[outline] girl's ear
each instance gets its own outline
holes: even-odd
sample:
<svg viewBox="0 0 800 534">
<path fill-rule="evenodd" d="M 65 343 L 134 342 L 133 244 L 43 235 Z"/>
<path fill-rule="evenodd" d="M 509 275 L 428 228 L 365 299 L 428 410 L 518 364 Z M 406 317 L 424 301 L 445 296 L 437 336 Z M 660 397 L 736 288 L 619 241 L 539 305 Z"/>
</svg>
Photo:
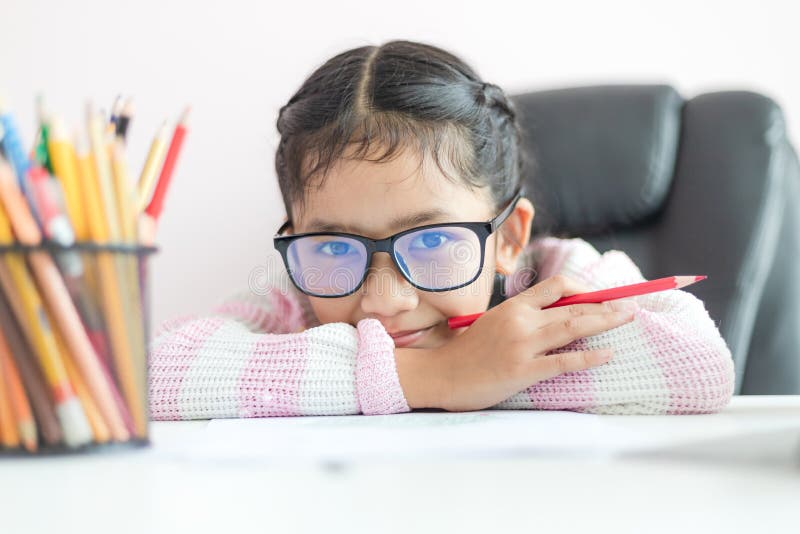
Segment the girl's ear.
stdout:
<svg viewBox="0 0 800 534">
<path fill-rule="evenodd" d="M 533 205 L 527 198 L 523 197 L 517 203 L 514 210 L 501 226 L 497 234 L 496 245 L 496 271 L 509 276 L 516 268 L 519 255 L 529 242 L 532 223 L 535 212 Z"/>
</svg>

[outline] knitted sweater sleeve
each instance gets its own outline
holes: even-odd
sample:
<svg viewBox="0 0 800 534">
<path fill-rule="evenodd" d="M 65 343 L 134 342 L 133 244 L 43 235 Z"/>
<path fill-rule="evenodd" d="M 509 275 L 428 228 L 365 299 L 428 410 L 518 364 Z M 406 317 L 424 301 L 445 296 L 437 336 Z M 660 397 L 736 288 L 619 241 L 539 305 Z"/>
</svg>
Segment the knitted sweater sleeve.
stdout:
<svg viewBox="0 0 800 534">
<path fill-rule="evenodd" d="M 603 414 L 689 414 L 718 412 L 730 401 L 734 386 L 734 369 L 731 353 L 701 300 L 686 291 L 674 289 L 633 297 L 640 307 L 633 321 L 603 333 L 578 339 L 550 353 L 610 347 L 616 351 L 613 359 L 606 364 L 586 370 L 563 374 L 532 385 L 493 407 L 501 409 L 532 409 L 565 410 Z M 563 239 L 548 237 L 538 243 L 547 258 L 560 258 L 547 275 L 558 273 L 579 279 L 596 290 L 645 281 L 639 269 L 623 251 L 613 250 L 601 254 L 589 243 L 579 238 Z"/>
<path fill-rule="evenodd" d="M 207 315 L 184 316 L 161 324 L 148 348 L 150 417 L 155 420 L 166 420 L 311 415 L 383 414 L 410 411 L 402 392 L 395 365 L 393 340 L 376 319 L 362 319 L 355 327 L 346 323 L 331 323 L 308 327 L 298 293 L 275 290 L 262 295 L 247 291 L 233 295 Z"/>
</svg>

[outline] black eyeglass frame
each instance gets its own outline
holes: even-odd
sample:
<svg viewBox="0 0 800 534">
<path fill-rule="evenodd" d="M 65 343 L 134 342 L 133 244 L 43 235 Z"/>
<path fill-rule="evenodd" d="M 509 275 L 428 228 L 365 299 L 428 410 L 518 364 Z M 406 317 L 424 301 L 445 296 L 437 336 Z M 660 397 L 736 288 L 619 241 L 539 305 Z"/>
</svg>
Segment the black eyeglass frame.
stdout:
<svg viewBox="0 0 800 534">
<path fill-rule="evenodd" d="M 274 248 L 279 251 L 290 279 L 295 287 L 304 294 L 319 298 L 339 298 L 353 294 L 363 285 L 372 262 L 372 255 L 377 252 L 384 252 L 388 254 L 402 276 L 414 287 L 423 291 L 436 292 L 452 291 L 473 283 L 480 275 L 482 271 L 485 257 L 485 245 L 487 238 L 501 226 L 512 212 L 522 195 L 521 188 L 517 188 L 512 198 L 497 216 L 488 221 L 442 223 L 429 224 L 407 229 L 382 239 L 373 239 L 355 234 L 340 232 L 311 232 L 284 236 L 280 235 L 291 225 L 290 219 L 284 222 L 273 238 Z M 456 286 L 440 289 L 432 289 L 420 286 L 415 283 L 398 263 L 394 253 L 394 245 L 397 240 L 407 234 L 435 227 L 462 227 L 473 231 L 478 237 L 480 244 L 480 262 L 479 267 L 474 277 L 468 281 Z M 294 240 L 312 236 L 334 236 L 345 237 L 359 241 L 364 245 L 367 253 L 367 261 L 360 281 L 352 290 L 346 293 L 333 295 L 318 295 L 305 290 L 295 281 L 288 259 L 288 248 Z"/>
</svg>

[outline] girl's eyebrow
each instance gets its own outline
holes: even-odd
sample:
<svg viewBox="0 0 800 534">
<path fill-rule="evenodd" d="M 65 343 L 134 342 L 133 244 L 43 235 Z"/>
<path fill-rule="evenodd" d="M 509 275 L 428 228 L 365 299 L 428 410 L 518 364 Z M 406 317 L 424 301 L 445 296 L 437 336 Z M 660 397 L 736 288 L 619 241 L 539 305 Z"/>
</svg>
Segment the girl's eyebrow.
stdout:
<svg viewBox="0 0 800 534">
<path fill-rule="evenodd" d="M 433 208 L 412 214 L 399 216 L 390 221 L 390 231 L 397 231 L 422 225 L 436 219 L 445 220 L 452 220 L 453 216 L 450 212 L 441 208 Z M 374 232 L 374 228 L 371 230 L 354 225 L 343 224 L 314 219 L 309 223 L 307 232 L 344 232 L 364 235 Z"/>
</svg>

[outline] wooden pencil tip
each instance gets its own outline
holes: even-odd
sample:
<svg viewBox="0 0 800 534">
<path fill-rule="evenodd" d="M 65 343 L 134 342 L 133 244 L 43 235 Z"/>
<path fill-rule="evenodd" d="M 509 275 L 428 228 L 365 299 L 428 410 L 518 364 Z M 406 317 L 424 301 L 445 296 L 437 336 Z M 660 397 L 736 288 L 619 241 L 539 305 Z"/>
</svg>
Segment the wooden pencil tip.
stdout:
<svg viewBox="0 0 800 534">
<path fill-rule="evenodd" d="M 117 113 L 117 115 L 121 115 L 129 117 L 133 116 L 134 110 L 133 98 L 129 97 L 125 102 L 124 106 L 122 106 L 120 113 Z"/>
<path fill-rule="evenodd" d="M 191 109 L 191 104 L 184 109 L 179 119 L 179 124 L 185 127 L 188 123 L 188 119 Z"/>
<path fill-rule="evenodd" d="M 703 275 L 698 275 L 696 276 L 695 277 L 695 282 L 703 280 L 707 278 L 707 276 Z"/>
<path fill-rule="evenodd" d="M 63 118 L 57 115 L 55 115 L 50 117 L 49 123 L 51 128 L 50 135 L 51 139 L 57 139 L 62 140 L 68 138 L 68 130 L 65 122 Z"/>
<path fill-rule="evenodd" d="M 696 282 L 706 278 L 705 276 L 688 275 L 690 276 L 675 276 L 675 288 L 681 288 L 692 284 Z"/>
<path fill-rule="evenodd" d="M 32 422 L 27 422 L 20 425 L 20 434 L 22 443 L 25 449 L 31 452 L 35 452 L 37 449 L 37 434 L 35 424 Z"/>
<path fill-rule="evenodd" d="M 86 133 L 79 128 L 75 128 L 73 138 L 76 152 L 79 156 L 84 157 L 88 155 L 89 151 L 89 142 Z"/>
<path fill-rule="evenodd" d="M 47 107 L 45 98 L 43 93 L 38 93 L 36 96 L 36 107 L 37 117 L 40 122 L 46 122 L 50 114 L 49 113 Z"/>
</svg>

